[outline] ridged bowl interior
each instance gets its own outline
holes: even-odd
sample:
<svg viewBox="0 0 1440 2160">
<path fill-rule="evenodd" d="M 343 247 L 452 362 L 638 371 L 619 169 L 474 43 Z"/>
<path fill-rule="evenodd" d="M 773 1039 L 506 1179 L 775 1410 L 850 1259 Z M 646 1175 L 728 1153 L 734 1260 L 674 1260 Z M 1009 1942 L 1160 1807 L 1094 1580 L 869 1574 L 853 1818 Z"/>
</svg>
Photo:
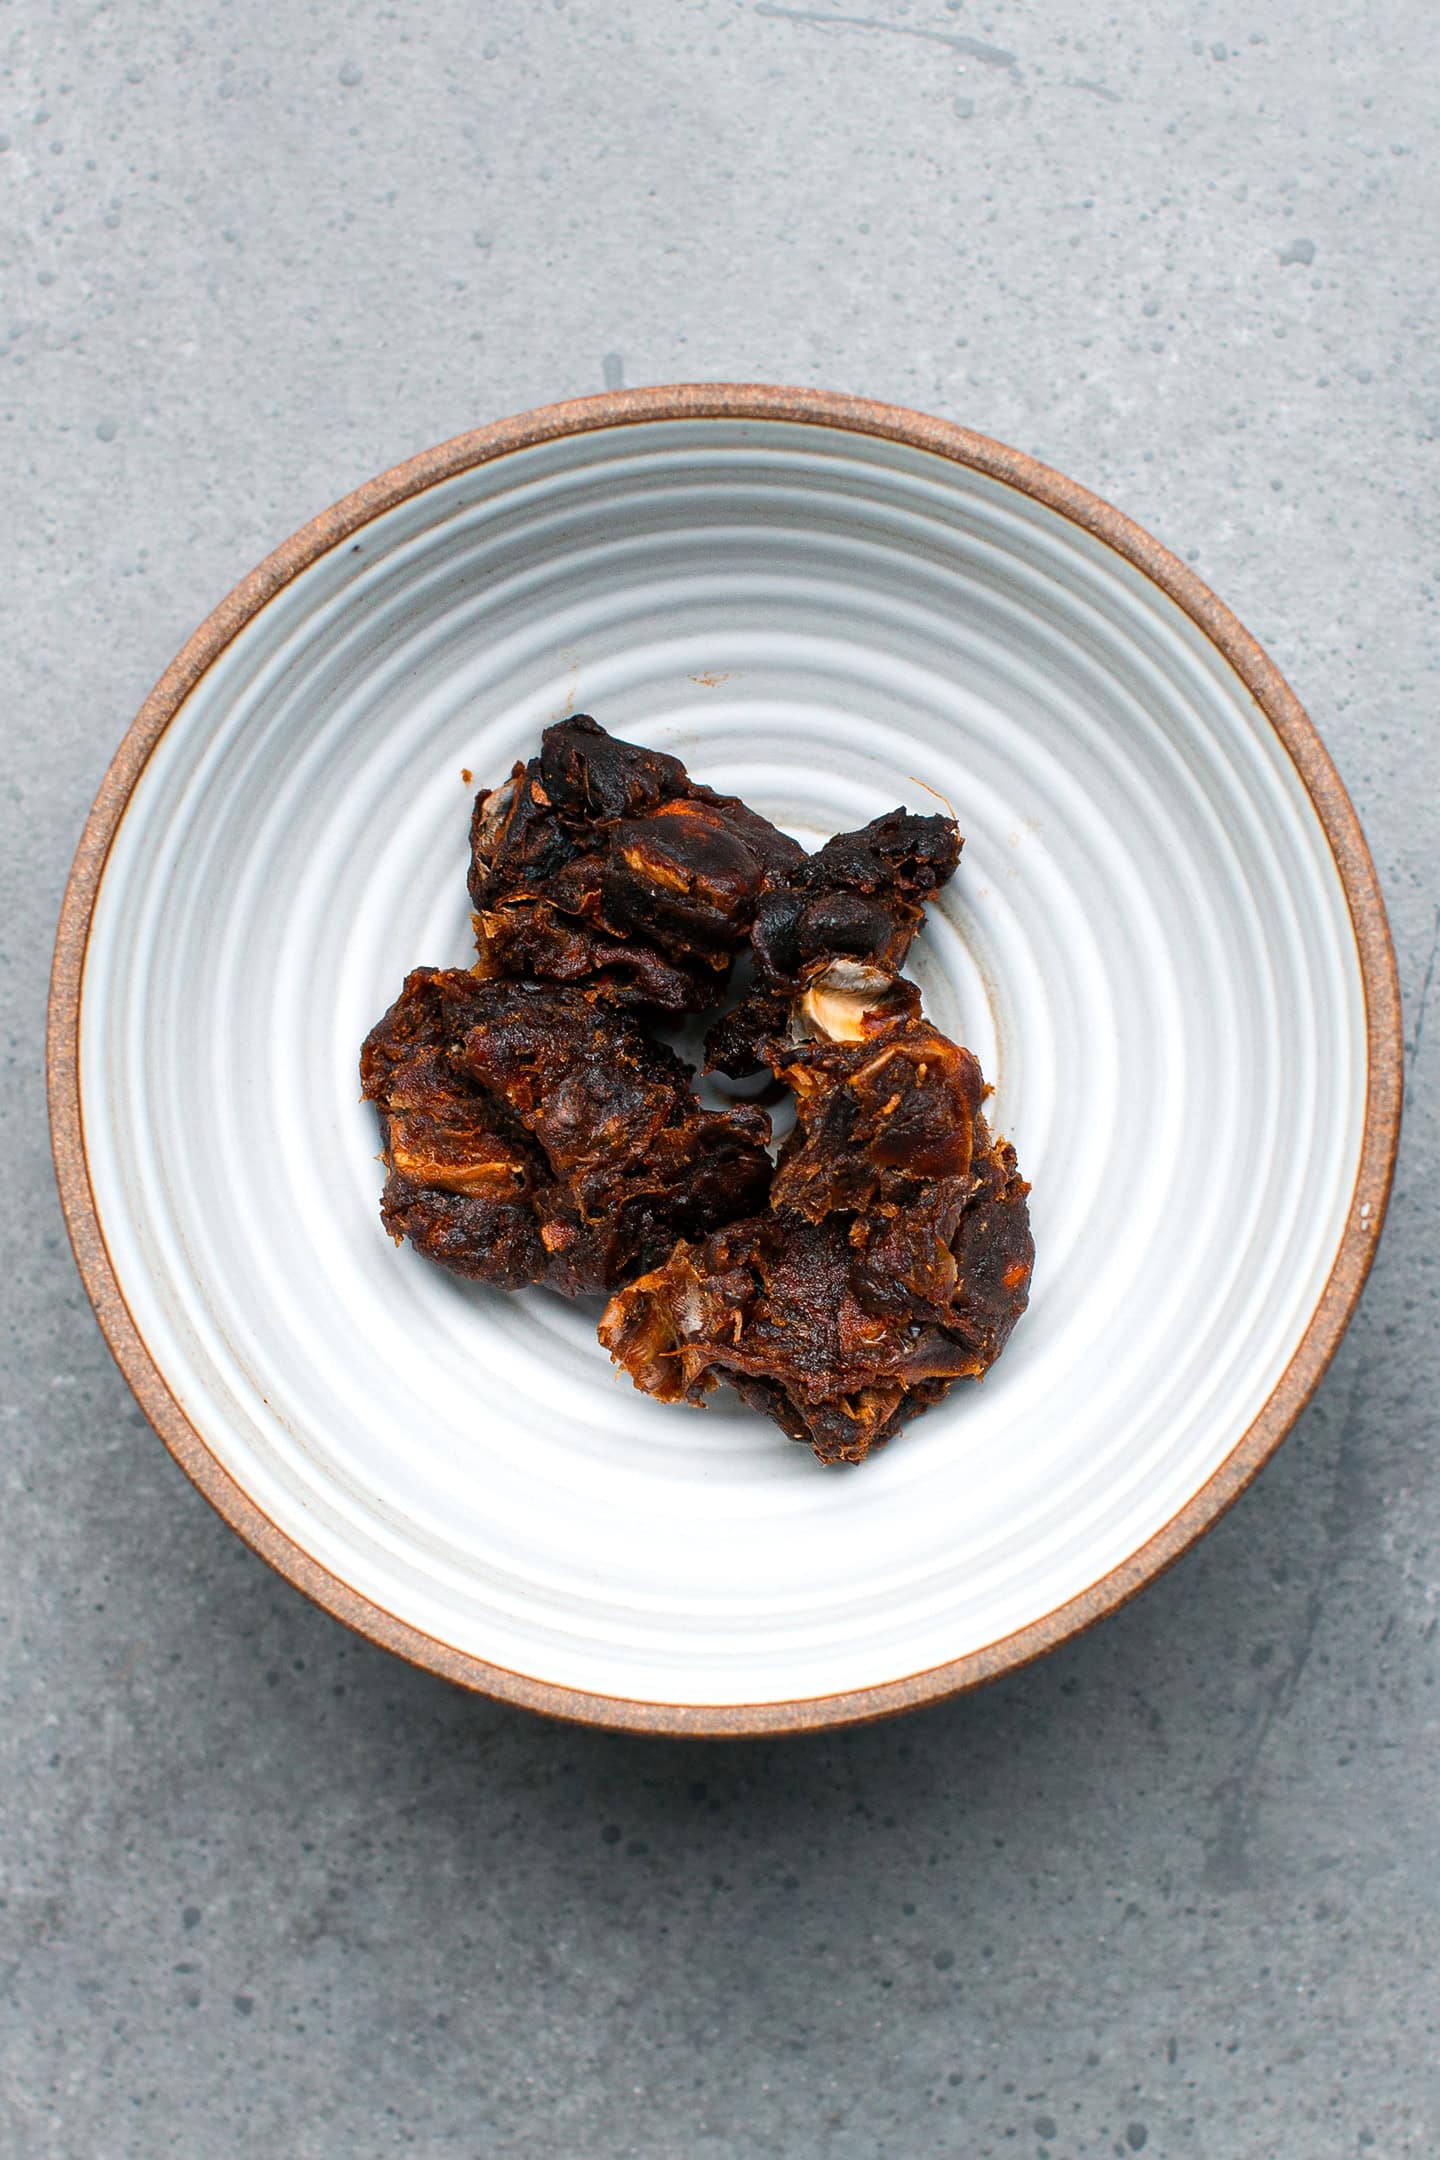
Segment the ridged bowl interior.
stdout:
<svg viewBox="0 0 1440 2160">
<path fill-rule="evenodd" d="M 347 1586 L 440 1643 L 549 1685 L 667 1705 L 755 1705 L 876 1687 L 964 1656 L 1056 1610 L 1132 1556 L 1203 1487 L 1277 1387 L 1335 1261 L 1360 1162 L 1366 1091 L 1364 990 L 1344 890 L 1315 807 L 1271 725 L 1221 653 L 1159 588 L 1099 540 L 1019 490 L 918 447 L 789 421 L 686 419 L 608 428 L 520 449 L 415 494 L 321 557 L 258 611 L 192 690 L 151 754 L 115 835 L 95 906 L 81 1000 L 80 1089 L 93 1202 L 125 1304 L 177 1403 L 218 1461 L 278 1528 Z M 1033 1190 L 1034 1300 L 1001 1362 L 856 1470 L 829 1470 L 729 1399 L 702 1413 L 643 1400 L 597 1346 L 595 1305 L 463 1285 L 388 1242 L 378 1218 L 377 1128 L 358 1096 L 356 1049 L 412 964 L 467 964 L 466 827 L 472 788 L 530 752 L 544 724 L 577 709 L 682 759 L 812 844 L 894 805 L 952 804 L 967 840 L 960 870 L 912 955 L 930 1014 L 978 1052 Z"/>
</svg>

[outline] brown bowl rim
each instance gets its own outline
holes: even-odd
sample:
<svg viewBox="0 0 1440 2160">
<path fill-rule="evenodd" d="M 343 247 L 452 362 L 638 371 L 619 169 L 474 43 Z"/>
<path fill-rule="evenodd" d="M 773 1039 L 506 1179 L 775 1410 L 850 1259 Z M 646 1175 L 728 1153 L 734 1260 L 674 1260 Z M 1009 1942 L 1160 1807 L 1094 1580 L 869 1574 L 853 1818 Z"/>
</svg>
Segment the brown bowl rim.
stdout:
<svg viewBox="0 0 1440 2160">
<path fill-rule="evenodd" d="M 53 1152 L 65 1219 L 82 1278 L 106 1338 L 140 1406 L 180 1467 L 242 1539 L 303 1594 L 375 1643 L 463 1687 L 560 1718 L 610 1729 L 716 1738 L 797 1733 L 883 1718 L 966 1691 L 1026 1664 L 1114 1612 L 1177 1560 L 1229 1508 L 1263 1467 L 1313 1394 L 1353 1313 L 1376 1250 L 1393 1176 L 1402 1100 L 1403 1036 L 1395 959 L 1379 882 L 1354 808 L 1312 722 L 1258 643 L 1193 572 L 1132 520 L 1090 491 L 1030 456 L 956 424 L 876 401 L 812 389 L 700 382 L 616 391 L 535 409 L 453 438 L 370 480 L 288 538 L 222 600 L 163 674 L 124 735 L 90 811 L 64 893 L 51 977 L 46 1064 Z M 957 1659 L 876 1686 L 788 1701 L 696 1706 L 607 1696 L 538 1680 L 454 1649 L 386 1611 L 319 1564 L 269 1519 L 221 1465 L 174 1398 L 130 1314 L 106 1246 L 88 1173 L 78 1077 L 81 988 L 93 908 L 111 844 L 147 757 L 195 684 L 242 628 L 286 583 L 377 516 L 443 480 L 524 447 L 605 428 L 699 418 L 802 423 L 886 438 L 958 462 L 1014 488 L 1098 537 L 1173 600 L 1209 639 L 1248 688 L 1289 754 L 1318 814 L 1346 895 L 1362 975 L 1367 1041 L 1366 1112 L 1359 1168 L 1341 1245 L 1301 1340 L 1267 1402 L 1202 1488 L 1132 1555 L 1078 1595 L 1013 1633 Z"/>
</svg>

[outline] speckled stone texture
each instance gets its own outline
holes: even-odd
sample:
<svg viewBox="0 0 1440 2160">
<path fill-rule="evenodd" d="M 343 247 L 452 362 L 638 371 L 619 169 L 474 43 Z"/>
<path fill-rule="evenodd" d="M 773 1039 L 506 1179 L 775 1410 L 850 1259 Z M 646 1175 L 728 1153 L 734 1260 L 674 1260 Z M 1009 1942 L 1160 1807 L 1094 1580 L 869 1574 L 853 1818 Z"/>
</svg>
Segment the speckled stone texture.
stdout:
<svg viewBox="0 0 1440 2160">
<path fill-rule="evenodd" d="M 785 7 L 752 0 L 433 0 L 424 8 L 56 3 L 10 10 L 0 112 L 3 235 L 0 716 L 6 744 L 0 911 L 6 1066 L 0 1905 L 0 2153 L 82 2160 L 446 2154 L 611 2160 L 1151 2155 L 1151 2160 L 1430 2160 L 1440 2147 L 1435 1994 L 1439 1492 L 1436 1467 L 1437 875 L 1435 136 L 1440 50 L 1423 0 L 1198 7 L 927 0 Z M 1387 885 L 1408 1008 L 1410 1106 L 1390 1228 L 1362 1310 L 1318 1400 L 1258 1486 L 1179 1569 L 1095 1635 L 989 1692 L 890 1726 L 801 1742 L 713 1747 L 586 1736 L 469 1699 L 348 1637 L 248 1555 L 180 1477 L 133 1407 L 87 1312 L 52 1197 L 38 1056 L 49 941 L 71 848 L 108 754 L 154 676 L 235 577 L 321 505 L 419 447 L 513 409 L 613 384 L 709 377 L 819 383 L 933 409 L 1034 451 L 1119 503 L 1197 565 L 1291 675 L 1350 783 Z"/>
</svg>

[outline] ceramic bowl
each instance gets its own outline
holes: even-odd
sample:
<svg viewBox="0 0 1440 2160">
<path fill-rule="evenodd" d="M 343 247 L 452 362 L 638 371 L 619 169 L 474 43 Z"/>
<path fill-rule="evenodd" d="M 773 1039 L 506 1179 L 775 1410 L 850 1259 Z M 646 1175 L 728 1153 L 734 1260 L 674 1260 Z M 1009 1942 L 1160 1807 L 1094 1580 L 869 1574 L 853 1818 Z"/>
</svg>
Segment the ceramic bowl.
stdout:
<svg viewBox="0 0 1440 2160">
<path fill-rule="evenodd" d="M 923 416 L 816 392 L 703 386 L 627 392 L 536 412 L 453 441 L 372 482 L 299 533 L 242 583 L 176 659 L 128 732 L 94 807 L 66 896 L 52 992 L 51 1091 L 61 1189 L 85 1282 L 123 1370 L 167 1446 L 236 1530 L 297 1586 L 366 1635 L 455 1680 L 533 1708 L 613 1726 L 723 1734 L 835 1725 L 935 1699 L 1016 1666 L 1112 1610 L 1185 1549 L 1254 1476 L 1314 1389 L 1361 1289 L 1386 1201 L 1399 1109 L 1399 1015 L 1383 905 L 1355 818 L 1318 736 L 1263 653 L 1195 576 L 1114 509 L 1016 451 Z M 953 804 L 967 846 L 910 962 L 934 1020 L 977 1050 L 1033 1191 L 1034 1297 L 1001 1362 L 856 1469 L 828 1469 L 732 1400 L 698 1412 L 642 1399 L 596 1343 L 596 1305 L 462 1284 L 384 1236 L 374 1115 L 357 1097 L 356 1048 L 412 964 L 467 964 L 466 831 L 472 784 L 502 776 L 551 720 L 583 708 L 814 843 L 895 805 Z"/>
</svg>

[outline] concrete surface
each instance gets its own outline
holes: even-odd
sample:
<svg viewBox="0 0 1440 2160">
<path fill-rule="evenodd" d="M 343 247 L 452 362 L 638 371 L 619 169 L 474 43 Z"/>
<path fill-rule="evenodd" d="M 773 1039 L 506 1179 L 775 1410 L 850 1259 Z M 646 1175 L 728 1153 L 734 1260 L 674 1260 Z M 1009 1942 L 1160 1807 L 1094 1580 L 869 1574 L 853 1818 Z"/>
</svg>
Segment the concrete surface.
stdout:
<svg viewBox="0 0 1440 2160">
<path fill-rule="evenodd" d="M 1424 0 L 1182 6 L 1175 0 L 870 0 L 789 8 L 743 0 L 432 0 L 423 8 L 54 0 L 9 11 L 0 119 L 5 349 L 0 435 L 6 1204 L 0 1885 L 0 2150 L 7 2156 L 669 2156 L 1150 2155 L 1152 2160 L 1382 2159 L 1440 2151 L 1434 1975 L 1440 1492 L 1436 1469 L 1437 878 L 1435 129 L 1440 53 Z M 1036 451 L 1123 505 L 1196 563 L 1286 668 L 1340 760 L 1387 883 L 1408 1006 L 1412 1095 L 1391 1227 L 1362 1312 L 1317 1402 L 1257 1488 L 1183 1566 L 1102 1631 L 1006 1685 L 901 1724 L 800 1743 L 713 1749 L 581 1735 L 470 1700 L 354 1641 L 250 1558 L 173 1468 L 113 1370 L 72 1270 L 50 1184 L 38 1055 L 50 933 L 72 844 L 109 752 L 152 679 L 219 594 L 285 533 L 366 475 L 474 422 L 611 382 L 683 377 L 818 382 L 930 407 Z"/>
</svg>

